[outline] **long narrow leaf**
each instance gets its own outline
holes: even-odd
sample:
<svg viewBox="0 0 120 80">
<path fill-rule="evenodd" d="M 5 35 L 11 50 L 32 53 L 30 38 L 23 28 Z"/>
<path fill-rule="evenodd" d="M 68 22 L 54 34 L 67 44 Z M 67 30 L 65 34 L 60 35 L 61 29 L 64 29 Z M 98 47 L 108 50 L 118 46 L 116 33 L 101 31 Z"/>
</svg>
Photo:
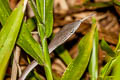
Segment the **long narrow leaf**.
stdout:
<svg viewBox="0 0 120 80">
<path fill-rule="evenodd" d="M 116 55 L 119 55 L 120 51 L 120 33 L 119 35 L 119 39 L 116 47 L 114 53 L 115 51 Z"/>
<path fill-rule="evenodd" d="M 103 69 L 101 70 L 100 75 L 103 80 L 105 78 L 105 76 L 107 76 L 110 72 L 112 70 L 112 73 L 111 73 L 113 75 L 115 80 L 119 80 L 118 76 L 120 73 L 119 73 L 119 68 L 118 67 L 119 67 L 120 63 L 119 63 L 119 58 L 120 58 L 120 56 L 119 56 L 120 37 L 119 37 L 119 40 L 116 49 L 115 49 L 114 54 L 118 55 L 118 56 L 115 57 L 109 61 L 103 68 Z M 112 54 L 113 54 L 113 51 L 112 51 Z M 111 51 L 108 49 L 108 50 Z M 108 46 L 108 44 L 107 45 Z M 112 50 L 112 49 L 111 50 Z M 108 51 L 107 51 L 108 52 Z M 113 70 L 112 69 L 113 69 Z"/>
<path fill-rule="evenodd" d="M 113 66 L 112 64 L 113 69 L 111 75 L 112 76 L 113 76 L 115 77 L 111 80 L 120 80 L 120 76 L 119 78 L 120 74 L 120 67 L 119 69 L 120 65 L 120 56 L 118 56 L 115 60 Z"/>
<path fill-rule="evenodd" d="M 11 12 L 11 9 L 10 8 L 7 0 L 0 0 L 0 21 L 2 25 L 4 25 L 8 17 Z"/>
<path fill-rule="evenodd" d="M 68 64 L 72 62 L 72 59 L 68 51 L 66 49 L 65 50 L 63 46 L 59 46 L 55 51 L 60 58 L 64 61 L 66 65 L 70 65 Z"/>
<path fill-rule="evenodd" d="M 115 57 L 117 55 L 115 53 L 110 47 L 104 39 L 101 41 L 101 47 L 105 52 L 106 50 L 107 54 L 111 56 L 111 57 Z"/>
<path fill-rule="evenodd" d="M 104 80 L 106 76 L 108 76 L 110 72 L 111 71 L 115 60 L 113 59 L 112 59 L 108 62 L 107 63 L 101 70 L 99 75 L 100 77 L 100 79 Z"/>
<path fill-rule="evenodd" d="M 9 59 L 15 44 L 16 39 L 21 25 L 24 14 L 24 13 L 26 6 L 26 0 L 25 1 L 25 3 L 24 0 L 22 0 L 18 6 L 18 7 L 14 9 L 14 10 L 8 18 L 5 24 L 0 33 L 0 56 L 1 54 L 0 59 L 0 66 L 1 64 L 0 69 L 0 80 L 3 80 L 7 65 Z M 25 5 L 23 5 L 24 2 Z"/>
<path fill-rule="evenodd" d="M 51 8 L 52 7 L 53 9 L 53 6 L 49 6 L 54 3 L 53 2 L 53 0 L 51 4 L 51 1 L 47 0 L 36 1 L 38 5 L 39 3 L 40 5 L 39 7 L 37 4 L 37 6 L 41 11 L 41 13 L 44 13 L 42 15 L 38 12 L 40 12 L 38 9 L 37 11 L 34 4 L 35 3 L 31 0 L 30 1 L 32 7 L 37 20 L 38 27 L 38 31 L 40 36 L 41 41 L 44 55 L 44 60 L 45 64 L 44 62 L 45 66 L 44 67 L 47 79 L 50 80 L 54 79 L 52 77 L 51 63 L 49 54 L 47 42 L 47 38 L 51 35 L 52 31 L 52 29 L 51 29 L 53 25 L 53 19 L 52 15 L 53 15 Z M 40 23 L 40 19 L 42 19 L 42 24 Z M 51 27 L 51 23 L 52 21 L 52 25 Z M 51 13 L 49 13 L 50 10 Z M 48 5 L 49 3 L 50 5 Z M 39 19 L 38 17 L 39 15 Z M 49 33 L 48 31 L 49 29 Z"/>
<path fill-rule="evenodd" d="M 120 76 L 119 78 L 120 72 L 120 68 L 119 70 L 120 64 L 120 54 L 119 56 L 120 50 L 120 34 L 119 36 L 119 40 L 116 48 L 115 51 L 118 56 L 117 58 L 116 56 L 116 59 L 114 63 L 113 68 L 111 75 L 112 76 L 114 76 L 113 80 L 120 80 Z"/>
<path fill-rule="evenodd" d="M 82 39 L 79 44 L 79 54 L 74 61 L 73 60 L 67 68 L 65 72 L 62 77 L 62 80 L 79 80 L 82 76 L 88 64 L 91 53 L 93 41 L 94 34 L 96 25 L 95 21 L 96 22 L 93 18 L 93 22 L 91 32 L 89 33 L 84 37 Z"/>
<path fill-rule="evenodd" d="M 91 80 L 97 80 L 98 76 L 98 41 L 99 43 L 98 38 L 98 31 L 97 28 L 94 36 L 93 45 L 92 53 L 89 66 L 89 71 L 91 76 L 90 77 Z"/>
<path fill-rule="evenodd" d="M 17 44 L 22 48 L 31 56 L 37 61 L 38 61 L 39 64 L 43 65 L 43 63 L 44 59 L 43 61 L 42 49 L 39 43 L 36 42 L 33 38 L 27 27 L 27 24 L 25 23 L 23 23 L 22 29 L 21 29 L 19 37 L 17 41 Z"/>
<path fill-rule="evenodd" d="M 47 38 L 51 35 L 53 26 L 53 0 L 36 0 L 37 6 L 37 8 L 39 15 L 41 18 L 45 28 L 45 33 Z"/>
</svg>

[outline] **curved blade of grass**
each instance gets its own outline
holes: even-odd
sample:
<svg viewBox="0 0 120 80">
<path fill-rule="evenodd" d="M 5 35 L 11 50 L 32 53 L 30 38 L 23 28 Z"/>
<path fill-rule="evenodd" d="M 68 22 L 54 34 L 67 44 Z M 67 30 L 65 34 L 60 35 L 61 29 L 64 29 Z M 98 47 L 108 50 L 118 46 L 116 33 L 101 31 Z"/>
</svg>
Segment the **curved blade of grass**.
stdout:
<svg viewBox="0 0 120 80">
<path fill-rule="evenodd" d="M 111 66 L 113 66 L 113 70 L 112 71 L 111 76 L 113 76 L 115 77 L 111 80 L 120 80 L 120 76 L 119 78 L 120 74 L 120 56 L 118 56 L 115 60 L 114 64 Z"/>
<path fill-rule="evenodd" d="M 47 38 L 50 37 L 51 33 L 52 35 L 53 21 L 53 0 L 36 0 L 37 7 L 38 13 L 41 18 L 45 28 L 45 34 Z"/>
<path fill-rule="evenodd" d="M 118 56 L 115 61 L 114 66 L 113 64 L 113 69 L 111 75 L 112 76 L 114 76 L 113 80 L 120 80 L 120 76 L 119 78 L 120 72 L 120 68 L 119 70 L 120 64 L 120 54 L 119 56 L 120 50 L 120 34 L 119 36 L 119 40 L 116 48 L 115 51 Z"/>
<path fill-rule="evenodd" d="M 98 76 L 98 45 L 99 41 L 98 36 L 98 30 L 96 29 L 94 37 L 93 44 L 92 54 L 90 60 L 89 66 L 89 70 L 90 76 L 91 74 L 90 80 L 97 80 Z"/>
<path fill-rule="evenodd" d="M 118 74 L 119 75 L 118 73 L 119 73 L 119 69 L 117 68 L 119 66 L 119 56 L 115 57 L 108 62 L 107 62 L 107 64 L 102 68 L 102 70 L 100 71 L 100 75 L 102 79 L 104 79 L 106 75 L 107 76 L 110 72 L 112 70 L 112 73 L 110 74 L 115 75 Z M 116 48 L 114 52 L 117 55 L 119 54 L 119 49 L 120 47 L 119 46 L 120 46 L 120 36 L 119 36 L 119 40 Z M 117 76 L 116 77 L 117 78 Z M 105 42 L 106 43 L 106 42 Z M 107 44 L 108 45 L 108 44 Z M 112 49 L 111 49 L 112 50 Z M 113 52 L 113 51 L 112 51 Z M 118 65 L 117 65 L 118 64 Z M 113 69 L 113 70 L 112 69 Z"/>
<path fill-rule="evenodd" d="M 119 35 L 119 39 L 116 47 L 114 51 L 116 54 L 117 55 L 119 55 L 120 53 L 120 33 Z"/>
<path fill-rule="evenodd" d="M 61 80 L 79 80 L 82 76 L 88 64 L 92 49 L 93 39 L 96 26 L 96 22 L 95 19 L 91 19 L 93 20 L 91 32 L 84 36 L 80 42 L 79 45 L 79 53 L 75 60 L 73 60 L 67 68 L 63 75 Z"/>
<path fill-rule="evenodd" d="M 57 54 L 65 63 L 67 65 L 72 62 L 72 59 L 68 51 L 66 49 L 65 50 L 63 46 L 59 46 L 55 51 Z"/>
<path fill-rule="evenodd" d="M 108 62 L 107 63 L 101 70 L 100 73 L 100 75 L 99 75 L 102 80 L 106 79 L 105 78 L 110 72 L 111 71 L 115 60 L 113 59 L 112 59 Z"/>
<path fill-rule="evenodd" d="M 11 9 L 10 8 L 7 0 L 0 0 L 0 21 L 2 25 L 4 25 L 8 17 L 11 12 Z"/>
<path fill-rule="evenodd" d="M 114 76 L 112 80 L 119 80 L 120 78 L 118 76 L 120 75 L 119 70 L 120 72 L 119 68 L 120 62 L 119 63 L 120 59 L 120 56 L 118 56 L 112 59 L 104 66 L 100 72 L 100 77 L 102 80 L 106 79 L 104 78 L 109 75 L 111 71 L 112 71 L 111 76 Z M 114 70 L 112 70 L 112 69 L 113 69 Z"/>
<path fill-rule="evenodd" d="M 23 23 L 20 33 L 19 37 L 17 41 L 17 44 L 22 48 L 31 56 L 37 61 L 38 61 L 39 64 L 43 65 L 43 63 L 44 59 L 43 61 L 42 49 L 39 43 L 36 42 L 33 38 L 27 27 L 27 24 L 25 23 Z"/>
<path fill-rule="evenodd" d="M 105 76 L 107 76 L 110 72 L 112 70 L 112 73 L 111 74 L 112 76 L 114 76 L 112 80 L 119 80 L 120 78 L 118 77 L 120 75 L 120 70 L 119 70 L 120 62 L 119 61 L 120 61 L 120 56 L 118 54 L 119 54 L 120 37 L 119 37 L 119 41 L 117 45 L 117 46 L 114 52 L 118 55 L 118 56 L 115 57 L 116 57 L 110 60 L 104 67 L 104 68 L 101 70 L 100 75 L 104 80 Z M 112 70 L 113 69 L 113 70 Z"/>
<path fill-rule="evenodd" d="M 101 48 L 105 51 L 106 51 L 109 56 L 114 57 L 116 56 L 116 54 L 110 47 L 104 39 L 102 39 L 101 44 Z"/>
<path fill-rule="evenodd" d="M 15 44 L 16 39 L 21 25 L 24 14 L 24 13 L 26 6 L 27 0 L 23 1 L 25 0 L 22 0 L 20 4 L 19 3 L 18 7 L 14 9 L 14 10 L 8 18 L 4 26 L 0 32 L 0 56 L 1 54 L 0 59 L 0 66 L 1 64 L 0 69 L 0 80 L 3 80 L 7 65 L 9 59 Z M 25 5 L 22 4 L 24 3 Z"/>
</svg>

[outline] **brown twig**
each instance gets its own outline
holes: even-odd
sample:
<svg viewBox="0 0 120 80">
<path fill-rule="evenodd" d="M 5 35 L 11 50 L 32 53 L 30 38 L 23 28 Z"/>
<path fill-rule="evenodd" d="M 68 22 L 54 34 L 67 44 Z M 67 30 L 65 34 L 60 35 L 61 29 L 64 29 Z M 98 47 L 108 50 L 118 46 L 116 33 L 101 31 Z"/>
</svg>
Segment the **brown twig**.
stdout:
<svg viewBox="0 0 120 80">
<path fill-rule="evenodd" d="M 13 63 L 12 68 L 11 80 L 16 80 L 17 76 L 17 69 L 18 71 L 17 65 L 19 62 L 20 53 L 21 49 L 17 46 L 16 47 L 14 53 Z"/>
</svg>

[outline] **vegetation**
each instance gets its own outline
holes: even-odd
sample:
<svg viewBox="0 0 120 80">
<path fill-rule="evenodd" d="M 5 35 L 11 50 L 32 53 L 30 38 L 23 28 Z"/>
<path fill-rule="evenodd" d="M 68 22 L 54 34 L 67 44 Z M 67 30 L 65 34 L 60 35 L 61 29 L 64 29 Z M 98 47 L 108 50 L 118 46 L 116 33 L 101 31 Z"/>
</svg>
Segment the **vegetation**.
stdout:
<svg viewBox="0 0 120 80">
<path fill-rule="evenodd" d="M 69 14 L 74 13 L 74 11 L 72 13 L 72 11 L 67 13 L 67 11 L 68 7 L 67 7 L 58 13 L 57 14 L 57 10 L 53 10 L 54 5 L 58 3 L 53 4 L 55 0 L 20 0 L 14 9 L 11 8 L 9 4 L 11 3 L 7 0 L 0 0 L 0 35 L 0 80 L 7 80 L 7 78 L 15 80 L 50 80 L 89 80 L 87 79 L 94 80 L 98 80 L 96 79 L 105 80 L 120 80 L 120 68 L 119 70 L 120 64 L 120 35 L 116 46 L 115 41 L 111 41 L 115 48 L 113 50 L 110 45 L 110 39 L 107 39 L 100 36 L 100 28 L 98 24 L 99 23 L 98 19 L 101 18 L 101 17 L 97 17 L 97 8 L 98 9 L 110 8 L 112 5 L 112 8 L 116 11 L 115 15 L 119 16 L 120 14 L 119 8 L 120 4 L 120 0 L 116 0 L 105 2 L 93 2 L 89 0 L 79 0 L 81 1 L 79 5 L 70 5 L 69 8 L 76 10 L 75 12 L 79 12 L 79 10 L 82 10 L 82 6 L 86 10 L 96 11 L 96 12 L 91 13 L 82 11 L 84 13 L 85 17 L 82 16 L 82 19 L 76 20 L 73 21 L 75 22 L 68 23 L 63 26 L 64 21 L 61 21 L 63 28 L 58 32 L 54 34 L 54 26 L 55 22 L 53 17 L 55 13 L 59 16 L 61 13 L 62 15 L 63 16 L 59 18 L 62 18 Z M 89 25 L 91 29 L 90 30 L 85 32 L 80 40 L 76 39 L 78 40 L 77 47 L 78 51 L 78 55 L 73 59 L 69 51 L 69 46 L 67 46 L 67 48 L 63 45 L 71 36 L 75 34 L 75 32 L 81 28 L 83 32 L 82 28 L 86 27 L 85 25 L 85 21 L 88 22 L 92 22 Z M 56 58 L 60 60 L 65 63 L 60 63 L 61 65 L 64 64 L 63 67 L 65 66 L 65 70 L 64 70 L 63 74 L 59 75 L 53 69 L 54 65 L 53 63 Z M 18 53 L 16 46 L 18 46 L 21 50 L 21 61 L 23 58 L 23 64 L 27 63 L 27 67 L 26 65 L 23 70 L 22 67 L 19 62 L 20 61 L 15 59 L 15 50 Z M 101 49 L 106 53 L 105 58 L 103 62 L 105 61 L 105 63 L 100 66 L 99 61 L 99 49 Z M 11 65 L 17 68 L 15 73 L 10 72 L 10 76 L 8 77 L 9 71 L 8 73 L 9 68 L 13 70 L 15 68 L 11 68 Z M 106 19 L 106 15 L 104 15 L 103 14 L 102 19 Z M 37 41 L 35 37 L 34 39 L 34 34 L 38 37 Z M 31 17 L 27 14 L 30 14 L 35 14 Z M 61 0 L 61 3 L 64 3 L 65 0 Z M 71 18 L 67 17 L 68 21 L 72 19 Z M 71 43 L 70 47 L 74 46 Z M 39 68 L 34 68 L 38 65 Z M 32 13 L 28 11 L 31 9 Z M 90 14 L 86 16 L 85 13 Z M 106 31 L 103 29 L 101 29 L 101 31 Z M 20 56 L 17 56 L 17 59 L 20 57 Z M 105 22 L 100 22 L 105 24 Z M 63 12 L 66 10 L 66 13 Z M 79 26 L 82 26 L 82 27 L 79 28 Z M 55 68 L 60 69 L 56 67 L 55 65 Z M 116 20 L 116 24 L 118 23 Z M 106 30 L 108 29 L 110 28 L 106 28 Z M 54 50 L 54 54 L 53 56 L 53 52 Z M 17 2 L 17 0 L 14 1 Z M 29 6 L 26 5 L 28 4 Z M 11 76 L 14 75 L 16 76 Z"/>
</svg>

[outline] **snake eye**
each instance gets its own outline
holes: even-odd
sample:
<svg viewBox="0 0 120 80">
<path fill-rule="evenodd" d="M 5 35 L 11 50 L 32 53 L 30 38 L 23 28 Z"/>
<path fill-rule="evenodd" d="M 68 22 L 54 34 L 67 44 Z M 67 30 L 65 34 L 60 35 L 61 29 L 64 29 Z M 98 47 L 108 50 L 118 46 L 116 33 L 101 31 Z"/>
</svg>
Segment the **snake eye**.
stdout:
<svg viewBox="0 0 120 80">
<path fill-rule="evenodd" d="M 74 28 L 73 30 L 69 33 L 74 33 Z"/>
</svg>

